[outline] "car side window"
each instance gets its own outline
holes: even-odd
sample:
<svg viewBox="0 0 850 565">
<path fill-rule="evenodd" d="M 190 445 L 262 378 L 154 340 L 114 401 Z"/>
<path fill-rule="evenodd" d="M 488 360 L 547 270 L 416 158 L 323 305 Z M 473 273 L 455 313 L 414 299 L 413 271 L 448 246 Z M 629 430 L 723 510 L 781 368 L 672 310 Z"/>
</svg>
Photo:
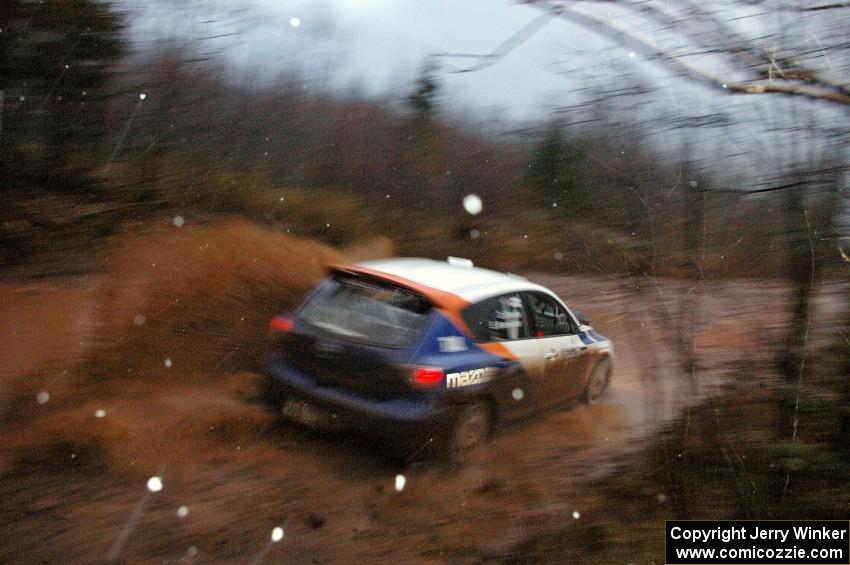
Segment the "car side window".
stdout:
<svg viewBox="0 0 850 565">
<path fill-rule="evenodd" d="M 538 337 L 565 335 L 576 333 L 576 329 L 567 312 L 559 303 L 552 298 L 542 293 L 532 292 L 527 294 L 533 334 Z"/>
<path fill-rule="evenodd" d="M 528 326 L 523 302 L 518 292 L 484 300 L 468 307 L 462 312 L 462 316 L 472 332 L 476 341 L 484 343 L 499 341 L 522 339 L 528 337 Z"/>
</svg>

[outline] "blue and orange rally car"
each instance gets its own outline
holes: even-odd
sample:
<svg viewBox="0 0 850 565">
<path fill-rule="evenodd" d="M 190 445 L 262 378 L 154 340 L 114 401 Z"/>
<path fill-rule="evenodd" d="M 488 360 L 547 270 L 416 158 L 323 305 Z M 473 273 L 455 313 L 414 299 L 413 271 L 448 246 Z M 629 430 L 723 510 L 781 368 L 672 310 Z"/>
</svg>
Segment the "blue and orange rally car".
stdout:
<svg viewBox="0 0 850 565">
<path fill-rule="evenodd" d="M 451 459 L 463 459 L 490 436 L 497 425 L 577 397 L 593 403 L 608 386 L 614 359 L 612 343 L 575 315 L 552 292 L 521 277 L 474 267 L 470 261 L 451 257 L 445 262 L 414 258 L 398 258 L 331 267 L 329 275 L 316 286 L 293 314 L 275 316 L 269 323 L 276 342 L 264 365 L 269 379 L 269 397 L 285 416 L 309 425 L 322 426 L 333 422 L 397 441 L 411 448 L 428 444 L 439 445 Z"/>
</svg>

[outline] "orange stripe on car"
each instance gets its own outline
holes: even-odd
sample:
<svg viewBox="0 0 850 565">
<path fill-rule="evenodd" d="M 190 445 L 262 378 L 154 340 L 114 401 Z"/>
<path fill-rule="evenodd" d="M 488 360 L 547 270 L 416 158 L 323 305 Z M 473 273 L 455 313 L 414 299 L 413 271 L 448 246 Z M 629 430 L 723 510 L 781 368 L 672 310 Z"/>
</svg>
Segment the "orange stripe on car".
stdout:
<svg viewBox="0 0 850 565">
<path fill-rule="evenodd" d="M 468 306 L 469 302 L 455 294 L 430 287 L 402 277 L 381 271 L 360 266 L 348 265 L 328 265 L 332 271 L 364 275 L 388 281 L 407 289 L 417 292 L 426 298 L 439 309 L 455 313 L 459 319 L 458 312 Z"/>
<path fill-rule="evenodd" d="M 417 292 L 430 301 L 455 327 L 469 338 L 473 338 L 473 334 L 460 314 L 463 309 L 470 305 L 468 301 L 455 294 L 428 286 L 409 279 L 366 267 L 351 265 L 328 265 L 331 271 L 363 275 L 391 282 L 401 287 Z M 505 357 L 516 358 L 505 349 Z"/>
<path fill-rule="evenodd" d="M 458 311 L 445 309 L 446 308 L 438 308 L 439 311 L 460 331 L 469 338 L 474 339 L 471 331 Z"/>
<path fill-rule="evenodd" d="M 478 347 L 485 351 L 497 356 L 512 360 L 516 360 L 517 356 L 509 350 L 506 346 L 501 343 L 495 342 L 490 343 L 478 344 Z"/>
</svg>

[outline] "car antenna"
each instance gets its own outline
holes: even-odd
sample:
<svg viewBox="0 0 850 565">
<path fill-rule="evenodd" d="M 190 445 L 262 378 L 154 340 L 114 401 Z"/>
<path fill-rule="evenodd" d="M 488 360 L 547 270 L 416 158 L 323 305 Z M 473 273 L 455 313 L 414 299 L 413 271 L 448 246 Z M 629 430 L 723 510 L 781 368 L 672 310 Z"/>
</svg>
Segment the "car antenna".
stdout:
<svg viewBox="0 0 850 565">
<path fill-rule="evenodd" d="M 459 266 L 469 268 L 475 267 L 474 266 L 473 262 L 469 259 L 451 256 L 447 256 L 447 263 L 451 265 Z"/>
</svg>

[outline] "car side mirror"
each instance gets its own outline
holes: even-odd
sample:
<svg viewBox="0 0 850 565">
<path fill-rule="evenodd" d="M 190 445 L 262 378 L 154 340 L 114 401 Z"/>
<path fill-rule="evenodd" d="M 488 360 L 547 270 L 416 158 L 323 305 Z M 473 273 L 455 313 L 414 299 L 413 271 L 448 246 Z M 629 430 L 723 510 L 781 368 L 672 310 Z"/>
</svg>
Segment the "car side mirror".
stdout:
<svg viewBox="0 0 850 565">
<path fill-rule="evenodd" d="M 573 313 L 578 321 L 580 325 L 587 325 L 591 324 L 589 322 L 585 317 L 580 310 L 573 310 Z"/>
</svg>

